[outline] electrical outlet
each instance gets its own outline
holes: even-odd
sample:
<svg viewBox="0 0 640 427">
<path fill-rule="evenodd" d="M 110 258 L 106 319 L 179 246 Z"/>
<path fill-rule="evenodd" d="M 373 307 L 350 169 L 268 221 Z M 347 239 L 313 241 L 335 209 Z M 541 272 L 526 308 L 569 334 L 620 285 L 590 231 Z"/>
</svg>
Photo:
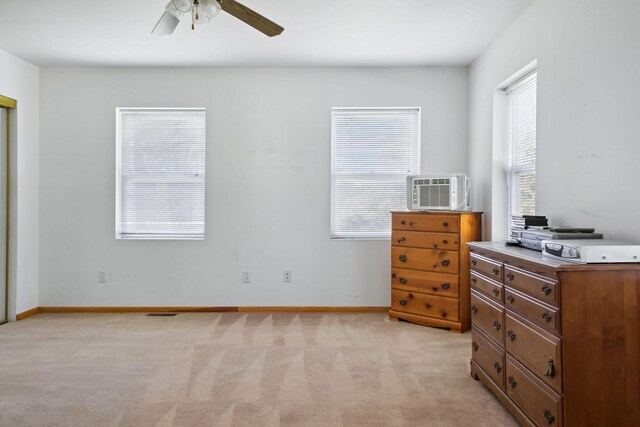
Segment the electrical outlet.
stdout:
<svg viewBox="0 0 640 427">
<path fill-rule="evenodd" d="M 243 283 L 249 283 L 251 282 L 250 275 L 249 271 L 247 270 L 246 270 L 242 272 L 242 279 Z"/>
<path fill-rule="evenodd" d="M 98 279 L 99 283 L 106 283 L 107 281 L 107 271 L 105 270 L 99 270 L 98 273 Z"/>
<path fill-rule="evenodd" d="M 287 270 L 286 269 L 283 273 L 283 282 L 288 282 L 286 283 L 292 282 L 292 272 Z"/>
</svg>

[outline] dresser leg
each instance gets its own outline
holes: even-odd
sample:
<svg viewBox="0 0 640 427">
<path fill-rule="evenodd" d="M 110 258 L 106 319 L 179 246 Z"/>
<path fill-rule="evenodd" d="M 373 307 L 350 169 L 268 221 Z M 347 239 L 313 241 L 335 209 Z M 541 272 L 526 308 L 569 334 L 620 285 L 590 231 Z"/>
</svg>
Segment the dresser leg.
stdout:
<svg viewBox="0 0 640 427">
<path fill-rule="evenodd" d="M 470 359 L 470 375 L 474 380 L 478 381 L 480 379 L 475 371 L 475 366 L 472 359 Z"/>
<path fill-rule="evenodd" d="M 462 334 L 463 333 L 462 329 L 461 324 L 455 324 L 450 327 L 450 331 L 456 333 Z"/>
</svg>

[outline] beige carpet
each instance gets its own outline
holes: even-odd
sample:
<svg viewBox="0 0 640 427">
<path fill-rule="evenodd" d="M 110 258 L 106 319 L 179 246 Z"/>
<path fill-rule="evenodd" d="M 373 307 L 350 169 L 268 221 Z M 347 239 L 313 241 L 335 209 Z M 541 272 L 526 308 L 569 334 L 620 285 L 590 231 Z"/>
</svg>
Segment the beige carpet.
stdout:
<svg viewBox="0 0 640 427">
<path fill-rule="evenodd" d="M 453 334 L 448 331 L 388 320 L 386 314 L 298 313 L 183 313 L 173 317 L 149 317 L 137 314 L 42 314 L 0 327 L 0 426 L 293 426 L 517 426 L 516 422 L 489 391 L 469 376 L 470 334 Z"/>
</svg>

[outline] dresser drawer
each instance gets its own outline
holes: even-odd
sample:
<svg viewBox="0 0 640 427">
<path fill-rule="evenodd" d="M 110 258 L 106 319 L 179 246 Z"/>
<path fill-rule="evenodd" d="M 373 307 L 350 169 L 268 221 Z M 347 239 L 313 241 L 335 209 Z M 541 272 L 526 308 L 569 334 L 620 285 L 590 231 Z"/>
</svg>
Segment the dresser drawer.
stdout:
<svg viewBox="0 0 640 427">
<path fill-rule="evenodd" d="M 472 328 L 472 358 L 499 387 L 504 391 L 505 365 L 505 354 L 504 350 L 491 343 L 491 341 L 481 332 L 477 328 Z"/>
<path fill-rule="evenodd" d="M 459 216 L 438 215 L 414 213 L 394 213 L 392 217 L 392 230 L 399 230 L 429 231 L 438 232 L 446 232 L 457 233 L 460 228 L 460 223 Z"/>
<path fill-rule="evenodd" d="M 537 325 L 558 335 L 561 331 L 561 325 L 559 313 L 560 309 L 535 300 L 525 294 L 506 286 L 504 290 L 505 300 L 505 307 L 516 312 Z"/>
<path fill-rule="evenodd" d="M 487 298 L 482 296 L 476 291 L 471 289 L 471 318 L 474 326 L 480 329 L 487 335 L 499 343 L 504 344 L 504 312 L 502 307 L 491 301 Z"/>
<path fill-rule="evenodd" d="M 459 321 L 459 315 L 458 300 L 456 299 L 442 297 L 414 292 L 410 292 L 392 289 L 392 298 L 391 309 L 396 311 L 409 313 L 452 321 Z"/>
<path fill-rule="evenodd" d="M 511 287 L 519 290 L 544 302 L 557 307 L 559 306 L 559 286 L 556 280 L 535 274 L 509 265 L 505 265 L 505 270 L 504 283 Z"/>
<path fill-rule="evenodd" d="M 416 270 L 408 270 L 392 268 L 391 282 L 393 288 L 408 291 L 416 291 L 448 297 L 459 297 L 459 289 L 458 276 L 453 274 L 435 273 Z"/>
<path fill-rule="evenodd" d="M 482 292 L 486 295 L 500 303 L 502 303 L 503 293 L 503 287 L 502 283 L 490 279 L 483 275 L 473 271 L 471 273 L 471 286 L 476 289 Z"/>
<path fill-rule="evenodd" d="M 505 317 L 506 342 L 505 347 L 507 352 L 517 359 L 544 382 L 561 394 L 562 391 L 562 376 L 561 339 L 514 315 L 508 310 Z"/>
<path fill-rule="evenodd" d="M 427 249 L 392 247 L 392 267 L 397 268 L 401 268 L 418 269 L 446 273 L 457 274 L 459 270 L 458 256 L 459 253 L 455 251 L 450 251 Z"/>
<path fill-rule="evenodd" d="M 487 258 L 471 253 L 470 258 L 470 262 L 471 270 L 483 273 L 489 277 L 497 281 L 502 282 L 503 275 L 503 264 Z"/>
<path fill-rule="evenodd" d="M 530 374 L 527 370 L 507 353 L 506 358 L 506 390 L 508 395 L 537 426 L 554 426 L 561 427 L 563 424 L 562 397 L 556 393 L 534 376 Z"/>
<path fill-rule="evenodd" d="M 458 234 L 452 233 L 440 233 L 416 231 L 396 230 L 392 230 L 392 245 L 398 246 L 428 248 L 450 250 L 459 250 L 459 241 Z"/>
</svg>

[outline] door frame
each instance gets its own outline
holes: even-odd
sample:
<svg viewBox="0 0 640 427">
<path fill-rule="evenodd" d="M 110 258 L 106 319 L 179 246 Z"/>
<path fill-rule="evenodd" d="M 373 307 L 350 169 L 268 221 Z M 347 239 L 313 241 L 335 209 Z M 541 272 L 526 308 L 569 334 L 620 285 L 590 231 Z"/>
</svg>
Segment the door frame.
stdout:
<svg viewBox="0 0 640 427">
<path fill-rule="evenodd" d="M 6 165 L 5 183 L 6 187 L 6 221 L 4 225 L 0 224 L 0 226 L 6 227 L 5 246 L 5 275 L 4 279 L 5 289 L 5 305 L 4 309 L 5 315 L 5 320 L 0 319 L 0 324 L 4 324 L 8 321 L 9 313 L 9 253 L 10 245 L 9 241 L 10 227 L 10 163 L 10 145 L 10 130 L 11 132 L 10 120 L 11 110 L 15 110 L 18 102 L 14 99 L 0 95 L 0 107 L 7 109 L 6 140 Z M 0 245 L 4 243 L 1 241 Z"/>
</svg>

